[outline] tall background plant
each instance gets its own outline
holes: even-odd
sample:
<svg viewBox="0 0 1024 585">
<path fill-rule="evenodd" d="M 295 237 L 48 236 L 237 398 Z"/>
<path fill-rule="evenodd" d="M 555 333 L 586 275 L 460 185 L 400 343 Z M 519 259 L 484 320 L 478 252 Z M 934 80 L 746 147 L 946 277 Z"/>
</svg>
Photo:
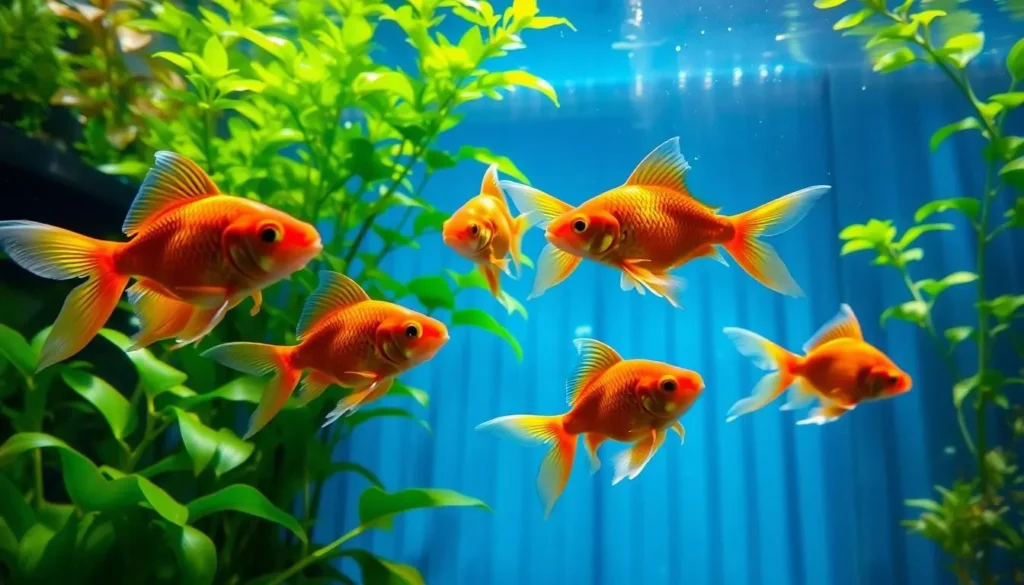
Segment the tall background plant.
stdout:
<svg viewBox="0 0 1024 585">
<path fill-rule="evenodd" d="M 563 19 L 540 15 L 535 1 L 517 0 L 503 11 L 485 1 L 419 0 L 390 4 L 373 0 L 222 0 L 202 2 L 195 13 L 173 4 L 95 0 L 91 3 L 24 2 L 1 14 L 60 21 L 64 45 L 40 48 L 58 63 L 65 82 L 48 97 L 52 104 L 74 110 L 83 128 L 76 148 L 99 169 L 138 180 L 158 149 L 171 149 L 198 161 L 225 192 L 260 200 L 318 225 L 327 243 L 320 261 L 266 292 L 261 314 L 236 309 L 202 345 L 240 339 L 293 343 L 296 318 L 322 267 L 353 275 L 374 298 L 417 304 L 456 327 L 473 326 L 495 333 L 520 357 L 519 342 L 489 314 L 501 305 L 466 306 L 463 290 L 487 287 L 477 272 L 437 274 L 400 283 L 381 268 L 389 255 L 418 248 L 417 238 L 437 232 L 447 215 L 424 198 L 424 187 L 438 173 L 466 161 L 497 163 L 504 173 L 527 180 L 507 158 L 470 144 L 451 152 L 438 148 L 438 138 L 461 122 L 460 106 L 517 87 L 543 92 L 557 105 L 551 85 L 524 70 L 492 70 L 509 51 L 521 49 L 527 31 L 571 24 Z M 380 417 L 419 418 L 411 409 L 389 405 L 367 407 L 321 431 L 322 418 L 344 391 L 336 387 L 306 408 L 288 404 L 275 423 L 247 442 L 234 432 L 262 391 L 263 381 L 234 375 L 199 357 L 195 347 L 169 352 L 164 345 L 125 354 L 134 325 L 125 305 L 101 336 L 73 361 L 35 373 L 38 351 L 46 332 L 18 333 L 32 316 L 14 314 L 0 330 L 0 428 L 12 430 L 0 450 L 0 573 L 17 583 L 88 582 L 282 583 L 287 579 L 353 582 L 330 563 L 341 556 L 355 560 L 366 583 L 421 583 L 419 571 L 349 546 L 349 541 L 368 529 L 388 527 L 391 516 L 420 507 L 485 505 L 455 492 L 421 488 L 387 491 L 372 471 L 351 462 L 333 462 L 334 449 L 365 422 Z M 340 472 L 370 484 L 359 498 L 359 524 L 342 536 L 315 532 L 325 481 Z M 427 408 L 428 393 L 399 383 L 390 393 Z M 391 29 L 408 42 L 408 52 L 389 46 L 385 65 L 379 39 Z M 527 317 L 521 304 L 509 309 Z"/>
<path fill-rule="evenodd" d="M 975 463 L 973 472 L 965 473 L 950 486 L 937 486 L 938 497 L 907 501 L 920 515 L 905 522 L 910 531 L 934 541 L 948 554 L 950 567 L 961 584 L 988 584 L 1024 579 L 1024 574 L 1000 575 L 994 569 L 995 548 L 1005 550 L 1013 566 L 1024 564 L 1024 478 L 1017 459 L 1024 433 L 1024 409 L 1014 395 L 1024 383 L 1024 370 L 1019 369 L 1024 345 L 1013 325 L 1024 313 L 1024 295 L 1010 294 L 990 298 L 986 284 L 987 253 L 994 240 L 1009 230 L 1024 228 L 1024 138 L 1004 132 L 1005 119 L 1024 104 L 1024 91 L 1017 91 L 1024 81 L 1024 38 L 1016 42 L 1006 56 L 1007 90 L 981 98 L 970 81 L 969 64 L 984 48 L 985 34 L 975 30 L 979 19 L 952 3 L 904 1 L 893 7 L 883 0 L 863 0 L 856 11 L 839 19 L 832 28 L 867 39 L 865 46 L 877 72 L 890 73 L 918 63 L 935 65 L 964 98 L 972 114 L 938 129 L 929 141 L 932 152 L 957 132 L 977 132 L 984 142 L 977 155 L 986 169 L 984 185 L 972 196 L 931 201 L 915 212 L 914 223 L 901 233 L 891 220 L 870 219 L 867 223 L 847 226 L 840 234 L 843 255 L 866 251 L 874 253 L 873 264 L 890 268 L 905 285 L 910 299 L 881 313 L 882 324 L 894 318 L 921 327 L 933 341 L 954 382 L 950 392 L 963 440 Z M 954 223 L 934 222 L 934 216 L 948 212 L 958 213 L 973 232 L 976 257 L 970 269 L 935 278 L 916 279 L 914 263 L 923 259 L 924 249 L 914 244 L 927 232 L 955 230 Z M 937 302 L 948 289 L 969 284 L 975 287 L 976 322 L 939 330 L 934 317 Z M 1018 359 L 999 362 L 998 344 L 1013 346 Z M 831 9 L 848 4 L 845 0 L 816 0 L 816 8 Z M 973 365 L 965 371 L 958 358 L 973 352 Z M 991 436 L 1008 436 L 1013 444 L 991 444 Z M 994 425 L 1002 427 L 1003 433 L 992 433 Z"/>
</svg>

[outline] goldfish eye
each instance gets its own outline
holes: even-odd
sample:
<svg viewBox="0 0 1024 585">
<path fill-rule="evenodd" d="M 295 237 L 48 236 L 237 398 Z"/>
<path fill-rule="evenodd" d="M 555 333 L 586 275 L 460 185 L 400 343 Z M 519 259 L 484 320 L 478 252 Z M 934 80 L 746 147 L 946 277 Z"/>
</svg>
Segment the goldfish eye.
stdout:
<svg viewBox="0 0 1024 585">
<path fill-rule="evenodd" d="M 573 221 L 572 226 L 572 230 L 576 233 L 581 234 L 586 231 L 587 227 L 587 221 L 581 218 Z"/>
<path fill-rule="evenodd" d="M 889 376 L 887 381 L 889 385 L 895 385 L 899 382 L 899 378 L 896 376 Z"/>
<path fill-rule="evenodd" d="M 469 232 L 470 230 L 471 235 L 476 236 L 479 234 L 479 227 L 476 223 L 471 223 L 469 227 Z"/>
<path fill-rule="evenodd" d="M 273 225 L 266 225 L 260 229 L 260 239 L 265 243 L 271 244 L 280 241 L 281 237 L 281 232 L 279 228 Z"/>
<path fill-rule="evenodd" d="M 665 378 L 661 380 L 660 385 L 661 390 L 667 393 L 673 393 L 677 388 L 677 382 L 672 378 Z"/>
<path fill-rule="evenodd" d="M 407 338 L 415 339 L 421 336 L 422 331 L 419 325 L 416 323 L 409 322 L 405 327 L 404 332 Z"/>
</svg>

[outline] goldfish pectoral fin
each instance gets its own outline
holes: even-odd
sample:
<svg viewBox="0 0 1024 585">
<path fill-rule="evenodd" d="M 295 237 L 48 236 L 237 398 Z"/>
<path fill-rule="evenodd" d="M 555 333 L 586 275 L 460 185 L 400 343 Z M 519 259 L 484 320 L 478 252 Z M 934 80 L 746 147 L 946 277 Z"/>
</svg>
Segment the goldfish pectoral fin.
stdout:
<svg viewBox="0 0 1024 585">
<path fill-rule="evenodd" d="M 596 433 L 587 433 L 585 437 L 584 441 L 591 465 L 591 474 L 597 473 L 601 466 L 601 462 L 598 456 L 598 450 L 600 446 L 608 437 L 604 435 Z"/>
<path fill-rule="evenodd" d="M 813 408 L 808 417 L 797 422 L 796 425 L 823 425 L 834 421 L 853 408 L 847 408 L 841 405 L 823 402 L 819 407 Z"/>
<path fill-rule="evenodd" d="M 620 286 L 621 290 L 626 291 L 635 290 L 642 296 L 646 294 L 646 290 L 639 282 L 629 275 L 627 271 L 622 271 L 620 278 Z"/>
<path fill-rule="evenodd" d="M 218 194 L 219 190 L 206 173 L 195 163 L 186 157 L 170 151 L 158 151 L 155 155 L 155 163 L 146 176 L 124 222 L 122 230 L 127 236 L 132 236 L 151 220 L 159 216 L 170 206 L 192 199 L 207 197 Z"/>
<path fill-rule="evenodd" d="M 178 333 L 175 344 L 169 349 L 174 350 L 180 349 L 190 344 L 197 343 L 218 325 L 232 304 L 228 301 L 224 301 L 219 307 L 210 309 L 198 309 L 194 311 L 186 327 Z"/>
<path fill-rule="evenodd" d="M 181 300 L 163 295 L 159 286 L 147 279 L 141 279 L 127 290 L 127 296 L 139 321 L 140 329 L 132 338 L 132 346 L 126 351 L 132 351 L 143 348 L 159 340 L 174 338 L 187 327 L 196 310 L 195 306 Z"/>
<path fill-rule="evenodd" d="M 253 306 L 250 311 L 250 316 L 254 317 L 260 312 L 263 300 L 261 291 L 254 291 L 251 295 L 253 302 Z"/>
<path fill-rule="evenodd" d="M 500 259 L 496 259 L 492 261 L 493 265 L 508 276 L 514 279 L 515 277 L 512 272 L 511 267 L 510 260 L 507 258 L 502 258 Z"/>
<path fill-rule="evenodd" d="M 801 409 L 809 405 L 814 400 L 815 396 L 811 388 L 802 380 L 800 380 L 789 390 L 786 403 L 780 407 L 780 411 L 785 411 Z"/>
<path fill-rule="evenodd" d="M 533 213 L 532 218 L 540 228 L 546 229 L 552 220 L 571 210 L 572 206 L 552 196 L 532 187 L 514 182 L 505 180 L 499 182 L 500 187 L 513 201 L 518 210 L 522 213 Z"/>
<path fill-rule="evenodd" d="M 481 263 L 477 265 L 478 271 L 483 275 L 487 283 L 489 292 L 495 297 L 498 297 L 500 292 L 500 275 L 497 269 L 493 264 L 487 263 Z"/>
<path fill-rule="evenodd" d="M 672 430 L 676 432 L 680 438 L 680 444 L 685 444 L 685 429 L 679 421 L 675 421 L 671 426 Z"/>
<path fill-rule="evenodd" d="M 624 479 L 633 479 L 639 475 L 663 441 L 665 434 L 664 430 L 652 430 L 647 436 L 634 444 L 631 448 L 621 451 L 615 458 L 615 470 L 612 485 L 615 485 Z"/>
<path fill-rule="evenodd" d="M 504 291 L 499 291 L 496 299 L 501 306 L 505 309 L 508 315 L 512 315 L 516 311 L 517 307 L 513 297 Z"/>
<path fill-rule="evenodd" d="M 537 273 L 532 290 L 527 300 L 539 297 L 547 290 L 565 280 L 580 264 L 582 258 L 571 254 L 560 249 L 549 243 L 542 251 L 537 261 Z"/>
<path fill-rule="evenodd" d="M 300 406 L 304 406 L 317 398 L 330 386 L 336 382 L 332 377 L 316 370 L 313 370 L 303 379 L 300 385 L 299 397 L 298 402 Z"/>
<path fill-rule="evenodd" d="M 171 292 L 183 300 L 192 304 L 206 308 L 213 308 L 218 307 L 226 302 L 229 296 L 225 288 L 221 287 L 217 287 L 196 286 L 194 287 L 175 287 L 171 289 Z"/>
<path fill-rule="evenodd" d="M 338 402 L 336 406 L 327 416 L 321 428 L 328 426 L 347 414 L 353 412 L 359 408 L 383 396 L 391 387 L 393 383 L 393 378 L 382 378 L 372 383 L 368 386 L 362 389 L 353 390 L 353 392 Z"/>
<path fill-rule="evenodd" d="M 237 342 L 218 345 L 203 352 L 202 356 L 238 371 L 255 376 L 263 376 L 273 371 L 274 375 L 266 386 L 260 402 L 250 419 L 248 430 L 243 438 L 248 439 L 264 427 L 279 411 L 293 392 L 299 380 L 301 372 L 291 366 L 292 347 L 256 343 Z"/>
<path fill-rule="evenodd" d="M 534 212 L 527 212 L 521 214 L 513 220 L 513 232 L 510 241 L 510 254 L 516 270 L 516 274 L 515 278 L 519 278 L 522 273 L 522 267 L 525 257 L 522 251 L 522 242 L 524 235 L 535 222 L 539 216 Z"/>
<path fill-rule="evenodd" d="M 16 264 L 40 277 L 58 280 L 77 278 L 89 278 L 68 295 L 43 346 L 37 367 L 37 371 L 68 358 L 84 348 L 102 327 L 113 312 L 130 278 L 114 272 L 110 258 L 120 244 L 93 239 L 64 229 L 29 221 L 0 221 L 0 247 Z"/>
</svg>

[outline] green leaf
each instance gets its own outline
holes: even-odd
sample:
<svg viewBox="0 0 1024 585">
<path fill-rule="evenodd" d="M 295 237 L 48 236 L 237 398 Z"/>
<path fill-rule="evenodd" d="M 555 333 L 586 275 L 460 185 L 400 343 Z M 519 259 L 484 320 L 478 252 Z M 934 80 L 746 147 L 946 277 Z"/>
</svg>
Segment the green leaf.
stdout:
<svg viewBox="0 0 1024 585">
<path fill-rule="evenodd" d="M 217 431 L 217 451 L 214 458 L 214 466 L 215 476 L 219 477 L 244 463 L 253 453 L 255 445 L 238 437 L 231 429 L 223 428 Z"/>
<path fill-rule="evenodd" d="M 429 407 L 429 395 L 424 390 L 409 386 L 399 381 L 395 381 L 389 392 L 390 395 L 395 396 L 406 396 L 410 397 L 423 407 Z"/>
<path fill-rule="evenodd" d="M 242 376 L 231 381 L 211 392 L 190 396 L 178 402 L 179 407 L 189 410 L 200 404 L 216 399 L 220 399 L 237 402 L 259 403 L 266 385 L 260 378 L 249 376 Z"/>
<path fill-rule="evenodd" d="M 364 17 L 356 13 L 352 13 L 345 18 L 342 24 L 342 37 L 345 44 L 350 47 L 358 47 L 368 42 L 372 39 L 374 32 L 372 27 Z"/>
<path fill-rule="evenodd" d="M 213 542 L 206 534 L 191 526 L 179 526 L 162 522 L 170 548 L 175 552 L 182 577 L 182 582 L 192 585 L 209 585 L 213 583 L 217 568 L 217 551 Z"/>
<path fill-rule="evenodd" d="M 552 86 L 545 80 L 525 71 L 516 70 L 499 73 L 489 74 L 497 77 L 498 85 L 509 87 L 524 87 L 538 91 L 546 96 L 556 107 L 560 107 L 556 92 Z"/>
<path fill-rule="evenodd" d="M 4 520 L 7 526 L 17 540 L 21 539 L 28 530 L 37 522 L 35 513 L 26 501 L 24 496 L 13 482 L 4 473 L 0 473 L 0 519 Z"/>
<path fill-rule="evenodd" d="M 872 243 L 866 240 L 858 240 L 855 239 L 846 241 L 843 246 L 839 254 L 843 256 L 860 251 L 867 250 L 872 250 L 876 247 Z"/>
<path fill-rule="evenodd" d="M 920 261 L 923 257 L 924 253 L 922 248 L 913 248 L 908 250 L 901 252 L 899 257 L 901 262 L 904 264 L 907 264 L 914 261 Z"/>
<path fill-rule="evenodd" d="M 193 463 L 193 472 L 197 477 L 212 460 L 217 450 L 217 433 L 205 425 L 193 414 L 177 408 L 172 408 L 174 413 L 178 420 L 180 434 L 186 450 Z"/>
<path fill-rule="evenodd" d="M 415 103 L 415 91 L 409 77 L 402 73 L 394 71 L 375 71 L 360 73 L 353 83 L 353 89 L 358 93 L 365 95 L 376 92 L 387 92 L 402 98 L 409 103 Z"/>
<path fill-rule="evenodd" d="M 153 55 L 153 57 L 163 59 L 175 65 L 188 73 L 192 73 L 194 69 L 191 61 L 187 58 L 176 53 L 168 52 L 158 52 Z"/>
<path fill-rule="evenodd" d="M 65 383 L 94 406 L 103 416 L 110 427 L 115 438 L 120 441 L 131 432 L 135 422 L 135 414 L 128 400 L 106 382 L 92 374 L 81 370 L 66 367 L 61 369 L 61 376 Z"/>
<path fill-rule="evenodd" d="M 535 16 L 528 21 L 525 28 L 532 29 L 546 29 L 551 27 L 564 25 L 574 32 L 578 31 L 568 19 L 560 17 L 540 16 Z M 843 2 L 846 0 L 839 0 L 838 1 Z"/>
<path fill-rule="evenodd" d="M 360 524 L 374 527 L 389 528 L 394 515 L 418 509 L 446 507 L 472 507 L 490 511 L 490 509 L 485 503 L 475 498 L 466 496 L 454 491 L 441 489 L 408 489 L 393 493 L 389 493 L 377 487 L 369 487 L 360 496 L 358 507 Z"/>
<path fill-rule="evenodd" d="M 926 10 L 919 13 L 911 15 L 910 18 L 914 21 L 927 25 L 931 23 L 936 18 L 946 16 L 946 12 L 942 10 Z"/>
<path fill-rule="evenodd" d="M 394 407 L 380 407 L 376 408 L 362 408 L 348 415 L 342 419 L 350 428 L 355 428 L 372 419 L 384 417 L 393 417 L 406 418 L 414 421 L 421 425 L 426 431 L 431 432 L 429 423 L 413 414 L 406 409 Z"/>
<path fill-rule="evenodd" d="M 980 32 L 971 32 L 957 35 L 949 39 L 945 44 L 943 48 L 958 65 L 963 68 L 976 56 L 981 52 L 984 44 L 984 33 Z"/>
<path fill-rule="evenodd" d="M 996 317 L 998 321 L 1005 323 L 1010 321 L 1018 309 L 1024 305 L 1024 295 L 1002 295 L 1002 296 L 980 303 L 981 308 L 985 309 L 990 314 Z"/>
<path fill-rule="evenodd" d="M 948 275 L 937 282 L 929 279 L 917 283 L 919 288 L 931 296 L 936 297 L 951 286 L 970 283 L 977 280 L 977 275 L 971 272 L 961 271 Z"/>
<path fill-rule="evenodd" d="M 1024 78 L 1024 37 L 1016 42 L 1007 55 L 1006 63 L 1007 69 L 1010 74 L 1012 79 L 1016 82 Z"/>
<path fill-rule="evenodd" d="M 860 224 L 851 224 L 841 230 L 838 236 L 841 240 L 864 239 L 867 231 L 866 225 Z"/>
<path fill-rule="evenodd" d="M 908 506 L 922 509 L 933 512 L 941 512 L 942 508 L 940 504 L 932 500 L 926 499 L 909 499 L 904 502 Z"/>
<path fill-rule="evenodd" d="M 334 462 L 325 471 L 323 478 L 325 479 L 339 472 L 352 472 L 362 476 L 375 486 L 384 489 L 384 487 L 378 476 L 365 467 L 361 465 L 351 462 Z"/>
<path fill-rule="evenodd" d="M 947 329 L 944 333 L 945 338 L 948 340 L 951 346 L 957 345 L 973 335 L 974 331 L 974 327 L 964 326 Z"/>
<path fill-rule="evenodd" d="M 1024 104 L 1024 92 L 1014 92 L 994 94 L 989 97 L 989 101 L 994 102 L 1008 109 L 1016 108 Z"/>
<path fill-rule="evenodd" d="M 425 276 L 413 279 L 407 284 L 408 288 L 418 299 L 423 306 L 429 311 L 439 308 L 454 309 L 454 295 L 447 280 L 441 276 Z"/>
<path fill-rule="evenodd" d="M 147 478 L 151 478 L 164 473 L 175 471 L 191 471 L 193 465 L 192 461 L 187 452 L 182 451 L 178 451 L 173 454 L 144 469 L 138 471 L 138 474 Z"/>
<path fill-rule="evenodd" d="M 194 522 L 203 517 L 213 513 L 228 511 L 238 511 L 276 523 L 289 530 L 293 533 L 303 542 L 307 542 L 306 534 L 296 519 L 276 506 L 254 487 L 243 484 L 235 484 L 194 500 L 188 504 L 188 513 L 190 521 Z"/>
<path fill-rule="evenodd" d="M 353 549 L 339 552 L 338 557 L 351 557 L 360 567 L 362 578 L 361 582 L 369 584 L 404 585 L 425 585 L 423 577 L 415 567 L 408 565 L 388 561 L 364 550 Z"/>
<path fill-rule="evenodd" d="M 34 375 L 37 367 L 38 361 L 37 353 L 20 333 L 0 323 L 0 356 L 8 360 L 21 374 L 27 378 Z"/>
<path fill-rule="evenodd" d="M 246 26 L 242 31 L 242 36 L 283 62 L 290 67 L 297 54 L 295 47 L 291 42 L 286 39 L 279 37 L 265 34 L 258 30 Z"/>
<path fill-rule="evenodd" d="M 872 69 L 877 72 L 888 73 L 898 70 L 914 62 L 917 58 L 911 49 L 903 47 L 881 55 L 876 61 Z"/>
<path fill-rule="evenodd" d="M 120 332 L 109 329 L 101 329 L 99 334 L 121 349 L 136 368 L 142 388 L 150 397 L 154 397 L 184 383 L 187 379 L 187 375 L 158 359 L 147 349 L 128 350 L 133 344 L 129 338 Z"/>
<path fill-rule="evenodd" d="M 518 361 L 522 361 L 523 357 L 523 351 L 521 346 L 514 336 L 503 326 L 494 319 L 490 314 L 479 309 L 460 309 L 452 312 L 452 326 L 470 326 L 479 328 L 492 333 L 502 338 L 510 345 L 514 352 Z"/>
<path fill-rule="evenodd" d="M 951 231 L 955 229 L 953 225 L 948 223 L 937 223 L 935 224 L 926 224 L 916 225 L 908 228 L 897 244 L 898 249 L 903 249 L 923 234 L 932 231 Z"/>
<path fill-rule="evenodd" d="M 926 322 L 928 314 L 928 307 L 926 303 L 918 301 L 910 301 L 900 305 L 886 309 L 882 314 L 880 318 L 880 322 L 883 327 L 886 321 L 893 318 L 911 322 L 923 327 Z"/>
<path fill-rule="evenodd" d="M 982 130 L 983 126 L 980 121 L 973 117 L 967 117 L 959 121 L 949 124 L 938 129 L 932 136 L 930 140 L 930 148 L 932 152 L 935 152 L 941 144 L 945 140 L 954 133 L 971 129 Z"/>
<path fill-rule="evenodd" d="M 481 147 L 462 146 L 456 155 L 457 160 L 474 160 L 486 165 L 497 164 L 500 172 L 507 174 L 522 183 L 529 184 L 527 177 L 520 170 L 511 159 L 505 156 L 495 154 L 487 148 Z"/>
<path fill-rule="evenodd" d="M 207 67 L 211 76 L 219 78 L 223 76 L 227 72 L 228 66 L 228 57 L 225 49 L 216 35 L 212 35 L 205 44 L 203 50 L 203 60 Z"/>
<path fill-rule="evenodd" d="M 919 223 L 934 213 L 938 213 L 953 209 L 959 211 L 969 218 L 972 222 L 976 220 L 980 211 L 980 203 L 979 199 L 963 197 L 931 201 L 920 207 L 916 212 L 914 217 L 915 222 Z"/>
<path fill-rule="evenodd" d="M 954 385 L 953 392 L 953 396 L 954 406 L 959 409 L 969 394 L 978 387 L 978 376 L 972 376 L 959 381 Z"/>
<path fill-rule="evenodd" d="M 1024 156 L 1021 156 L 1003 166 L 999 171 L 999 175 L 1005 180 L 1015 186 L 1019 189 L 1024 190 Z"/>
<path fill-rule="evenodd" d="M 149 169 L 149 165 L 141 161 L 129 160 L 125 160 L 117 163 L 103 164 L 96 167 L 100 171 L 107 174 L 114 175 L 136 177 L 142 177 Z"/>
<path fill-rule="evenodd" d="M 843 30 L 852 28 L 858 26 L 874 13 L 871 9 L 865 8 L 856 12 L 843 17 L 833 25 L 833 30 Z"/>
<path fill-rule="evenodd" d="M 818 9 L 829 9 L 837 7 L 842 5 L 848 0 L 815 0 L 813 6 Z"/>
<path fill-rule="evenodd" d="M 168 521 L 183 526 L 188 515 L 188 510 L 160 488 L 144 477 L 131 475 L 115 480 L 108 480 L 90 460 L 59 439 L 42 433 L 17 433 L 0 446 L 0 466 L 6 465 L 14 458 L 28 451 L 44 448 L 56 448 L 60 450 L 60 456 L 64 472 L 65 487 L 72 501 L 85 511 L 111 511 L 131 506 L 147 505 Z"/>
<path fill-rule="evenodd" d="M 222 79 L 217 82 L 216 87 L 221 93 L 226 94 L 236 92 L 247 92 L 260 93 L 265 89 L 266 84 L 260 81 L 254 80 L 236 78 L 234 79 Z"/>
</svg>

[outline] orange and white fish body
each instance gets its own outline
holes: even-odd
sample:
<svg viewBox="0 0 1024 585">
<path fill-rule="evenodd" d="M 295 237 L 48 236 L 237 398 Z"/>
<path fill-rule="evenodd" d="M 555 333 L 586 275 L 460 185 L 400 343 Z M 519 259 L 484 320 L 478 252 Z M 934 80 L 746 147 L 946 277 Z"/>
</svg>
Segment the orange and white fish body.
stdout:
<svg viewBox="0 0 1024 585">
<path fill-rule="evenodd" d="M 387 393 L 396 376 L 432 358 L 449 339 L 447 328 L 440 321 L 395 304 L 371 299 L 359 285 L 342 274 L 325 271 L 320 273 L 320 283 L 307 301 L 297 327 L 298 345 L 286 346 L 243 342 L 222 344 L 206 351 L 203 355 L 231 368 L 254 375 L 275 373 L 252 417 L 245 437 L 250 437 L 264 427 L 277 413 L 293 392 L 304 372 L 299 403 L 305 404 L 318 397 L 330 384 L 354 389 L 328 416 L 324 426 Z"/>
<path fill-rule="evenodd" d="M 911 377 L 903 371 L 883 352 L 864 341 L 859 323 L 849 305 L 843 304 L 838 314 L 821 328 L 804 346 L 805 356 L 796 355 L 752 332 L 737 328 L 728 328 L 724 330 L 742 354 L 752 358 L 757 366 L 774 372 L 762 377 L 751 397 L 739 401 L 729 410 L 727 422 L 766 406 L 791 386 L 790 396 L 782 411 L 805 407 L 816 399 L 821 403 L 807 417 L 796 424 L 823 424 L 834 421 L 861 403 L 893 397 L 909 391 L 912 386 Z"/>
<path fill-rule="evenodd" d="M 531 214 L 525 213 L 513 218 L 505 196 L 498 185 L 497 164 L 491 164 L 484 175 L 479 193 L 452 214 L 442 227 L 443 242 L 463 257 L 474 262 L 487 281 L 491 293 L 511 314 L 513 307 L 507 295 L 500 289 L 500 272 L 511 275 L 509 255 L 516 270 L 515 277 L 521 274 L 523 258 L 521 248 L 522 237 L 530 227 Z"/>
<path fill-rule="evenodd" d="M 693 405 L 704 389 L 703 379 L 695 372 L 660 362 L 647 360 L 625 360 L 611 347 L 592 339 L 576 339 L 575 344 L 581 355 L 580 365 L 566 383 L 567 402 L 572 406 L 566 414 L 551 416 L 529 415 L 503 416 L 481 424 L 477 428 L 498 428 L 524 440 L 554 444 L 542 464 L 537 484 L 545 506 L 545 517 L 549 516 L 556 501 L 564 490 L 571 472 L 578 438 L 582 434 L 592 465 L 592 472 L 601 467 L 596 451 L 607 439 L 633 444 L 616 457 L 613 484 L 637 477 L 663 443 L 668 430 L 675 430 L 683 440 L 686 432 L 678 419 Z"/>
<path fill-rule="evenodd" d="M 108 320 L 131 277 L 137 279 L 127 292 L 142 327 L 133 339 L 133 348 L 141 348 L 161 339 L 176 338 L 179 346 L 198 341 L 217 325 L 228 311 L 250 295 L 254 299 L 253 316 L 260 310 L 262 289 L 301 269 L 323 249 L 315 227 L 261 203 L 220 193 L 210 178 L 192 160 L 164 150 L 156 154 L 156 163 L 146 177 L 124 223 L 123 232 L 132 239 L 126 242 L 101 241 L 56 227 L 28 221 L 0 221 L 0 246 L 21 266 L 42 277 L 54 279 L 89 278 L 70 293 L 44 345 L 39 365 L 39 370 L 65 359 L 81 350 Z"/>
<path fill-rule="evenodd" d="M 594 260 L 622 271 L 620 286 L 624 290 L 650 291 L 677 306 L 684 281 L 668 273 L 694 259 L 706 257 L 728 264 L 718 249 L 723 248 L 754 278 L 771 289 L 791 296 L 801 296 L 802 292 L 772 247 L 759 238 L 785 232 L 802 219 L 830 186 L 814 186 L 786 195 L 750 211 L 732 216 L 719 215 L 718 210 L 691 196 L 685 182 L 685 174 L 691 168 L 679 151 L 679 140 L 677 136 L 667 141 L 646 156 L 625 183 L 574 207 L 536 189 L 509 181 L 501 181 L 500 185 L 520 209 L 537 215 L 548 243 L 537 260 L 537 276 L 530 298 L 536 297 L 568 277 L 583 259 Z"/>
</svg>

